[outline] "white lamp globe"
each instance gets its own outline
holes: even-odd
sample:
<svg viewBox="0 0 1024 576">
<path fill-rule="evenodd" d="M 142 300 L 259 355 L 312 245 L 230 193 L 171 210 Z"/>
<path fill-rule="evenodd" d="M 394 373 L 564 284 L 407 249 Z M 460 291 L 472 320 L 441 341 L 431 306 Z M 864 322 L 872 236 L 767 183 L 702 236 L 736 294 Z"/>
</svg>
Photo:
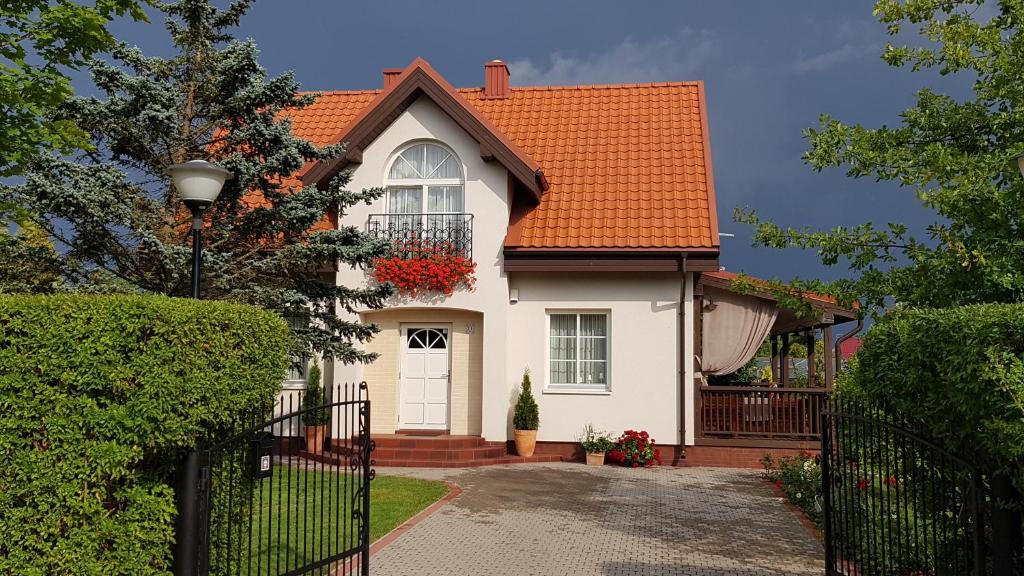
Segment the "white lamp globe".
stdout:
<svg viewBox="0 0 1024 576">
<path fill-rule="evenodd" d="M 169 172 L 181 199 L 187 204 L 208 205 L 213 203 L 220 193 L 224 183 L 230 177 L 230 172 L 223 168 L 203 160 L 193 160 L 188 162 L 171 166 Z"/>
</svg>

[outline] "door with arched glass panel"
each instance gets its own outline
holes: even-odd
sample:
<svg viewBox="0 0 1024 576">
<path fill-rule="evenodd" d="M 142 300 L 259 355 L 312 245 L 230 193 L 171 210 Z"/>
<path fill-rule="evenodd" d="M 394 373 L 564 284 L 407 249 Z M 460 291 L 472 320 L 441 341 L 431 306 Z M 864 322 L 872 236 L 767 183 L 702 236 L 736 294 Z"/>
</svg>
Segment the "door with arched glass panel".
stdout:
<svg viewBox="0 0 1024 576">
<path fill-rule="evenodd" d="M 400 429 L 448 430 L 448 412 L 450 360 L 450 332 L 447 327 L 407 325 L 402 328 L 402 359 L 400 381 Z"/>
</svg>

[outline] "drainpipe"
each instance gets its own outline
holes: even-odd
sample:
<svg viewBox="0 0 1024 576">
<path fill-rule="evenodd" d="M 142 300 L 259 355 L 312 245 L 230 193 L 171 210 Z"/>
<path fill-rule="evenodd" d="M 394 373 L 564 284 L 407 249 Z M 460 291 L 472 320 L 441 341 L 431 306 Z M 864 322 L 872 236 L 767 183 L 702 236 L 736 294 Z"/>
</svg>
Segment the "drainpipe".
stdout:
<svg viewBox="0 0 1024 576">
<path fill-rule="evenodd" d="M 849 332 L 844 334 L 838 338 L 835 344 L 834 349 L 835 375 L 837 378 L 841 369 L 842 359 L 840 353 L 840 347 L 843 342 L 851 338 L 862 330 L 864 325 L 863 319 L 859 319 L 856 327 Z"/>
<path fill-rule="evenodd" d="M 686 446 L 686 437 L 685 424 L 688 401 L 686 397 L 686 378 L 685 337 L 685 319 L 684 314 L 685 308 L 686 270 L 686 254 L 679 254 L 680 285 L 678 319 L 679 341 L 679 365 L 678 369 L 680 398 L 681 402 L 679 416 L 679 440 L 682 447 Z"/>
</svg>

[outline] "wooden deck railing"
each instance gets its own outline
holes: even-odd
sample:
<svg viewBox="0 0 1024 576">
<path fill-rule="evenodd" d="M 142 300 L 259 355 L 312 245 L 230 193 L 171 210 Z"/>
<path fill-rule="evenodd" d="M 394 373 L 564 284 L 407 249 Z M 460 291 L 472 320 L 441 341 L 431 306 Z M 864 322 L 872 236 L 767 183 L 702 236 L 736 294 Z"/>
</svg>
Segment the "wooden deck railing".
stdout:
<svg viewBox="0 0 1024 576">
<path fill-rule="evenodd" d="M 700 393 L 698 436 L 704 438 L 745 440 L 761 439 L 785 441 L 814 441 L 821 439 L 821 416 L 826 404 L 827 390 L 822 388 L 773 388 L 761 386 L 701 386 Z"/>
</svg>

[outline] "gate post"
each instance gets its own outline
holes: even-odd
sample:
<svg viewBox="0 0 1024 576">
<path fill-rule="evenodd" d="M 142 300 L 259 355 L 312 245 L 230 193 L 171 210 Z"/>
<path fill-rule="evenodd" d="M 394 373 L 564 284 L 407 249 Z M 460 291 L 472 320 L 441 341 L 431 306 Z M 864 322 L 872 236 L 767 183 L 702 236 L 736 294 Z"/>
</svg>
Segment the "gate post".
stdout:
<svg viewBox="0 0 1024 576">
<path fill-rule="evenodd" d="M 826 394 L 825 403 L 825 409 L 821 415 L 821 448 L 820 463 L 822 475 L 822 495 L 824 518 L 824 532 L 826 575 L 831 574 L 835 566 L 832 526 L 832 504 L 831 453 L 832 449 L 831 420 L 829 412 L 830 406 L 829 398 Z"/>
<path fill-rule="evenodd" d="M 370 558 L 370 483 L 373 477 L 371 473 L 373 442 L 370 436 L 370 418 L 371 414 L 370 399 L 364 401 L 365 418 L 363 422 L 363 430 L 360 431 L 364 439 L 363 467 L 362 471 L 364 488 L 362 496 L 363 521 L 361 525 L 362 531 L 360 544 L 362 548 L 360 565 L 361 571 L 361 576 L 370 576 L 369 562 Z"/>
<path fill-rule="evenodd" d="M 173 576 L 197 576 L 197 555 L 199 531 L 199 515 L 198 510 L 200 471 L 200 456 L 198 448 L 193 447 L 178 465 L 175 495 L 177 515 L 175 523 L 175 545 L 173 559 Z"/>
<path fill-rule="evenodd" d="M 1012 483 L 1011 479 L 1004 474 L 994 474 L 991 478 L 992 502 L 991 520 L 992 524 L 992 546 L 993 574 L 1017 575 L 1017 566 L 1022 550 L 1022 525 L 1020 512 L 1012 507 L 1020 504 L 1021 496 Z"/>
</svg>

